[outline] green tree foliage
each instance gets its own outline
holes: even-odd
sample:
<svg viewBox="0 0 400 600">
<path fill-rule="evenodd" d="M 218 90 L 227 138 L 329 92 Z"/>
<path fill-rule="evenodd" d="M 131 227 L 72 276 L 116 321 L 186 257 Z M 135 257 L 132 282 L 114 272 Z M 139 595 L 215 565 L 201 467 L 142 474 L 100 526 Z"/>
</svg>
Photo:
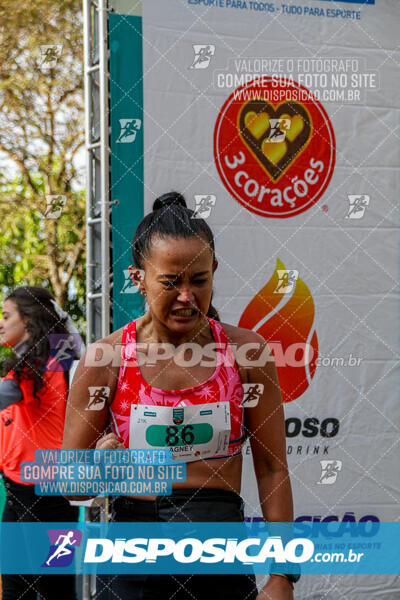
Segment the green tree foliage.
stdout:
<svg viewBox="0 0 400 600">
<path fill-rule="evenodd" d="M 84 141 L 82 17 L 80 0 L 1 0 L 0 7 L 0 286 L 0 300 L 9 291 L 19 285 L 42 285 L 50 289 L 59 303 L 75 317 L 83 329 L 84 311 L 84 278 L 85 208 L 82 167 L 78 167 L 78 157 Z M 49 218 L 52 212 L 47 210 L 50 197 L 66 200 L 59 217 Z"/>
</svg>

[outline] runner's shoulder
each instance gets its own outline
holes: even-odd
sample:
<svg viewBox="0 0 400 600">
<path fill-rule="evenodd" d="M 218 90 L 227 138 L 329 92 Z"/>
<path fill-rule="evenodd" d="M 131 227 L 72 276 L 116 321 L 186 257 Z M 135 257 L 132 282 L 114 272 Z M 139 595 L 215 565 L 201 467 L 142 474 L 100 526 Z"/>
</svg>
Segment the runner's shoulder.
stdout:
<svg viewBox="0 0 400 600">
<path fill-rule="evenodd" d="M 117 347 L 120 346 L 122 341 L 123 327 L 122 327 L 105 337 L 90 344 L 87 348 L 85 354 L 86 359 L 93 359 L 94 362 L 99 361 L 101 356 L 105 352 L 111 355 L 111 350 L 113 350 Z M 110 345 L 110 349 L 106 347 Z"/>
<path fill-rule="evenodd" d="M 121 328 L 107 336 L 90 344 L 81 360 L 81 366 L 85 376 L 85 383 L 95 385 L 107 385 L 113 389 L 117 382 L 120 364 L 122 336 L 123 328 Z"/>
<path fill-rule="evenodd" d="M 239 346 L 243 344 L 250 343 L 258 343 L 264 346 L 266 342 L 265 338 L 259 334 L 251 330 L 245 328 L 234 326 L 230 324 L 224 323 L 220 323 L 226 333 L 231 342 L 236 344 Z"/>
<path fill-rule="evenodd" d="M 111 333 L 107 336 L 93 343 L 93 345 L 96 344 L 104 343 L 113 345 L 116 344 L 121 344 L 122 340 L 123 333 L 124 327 L 122 327 L 117 330 Z"/>
</svg>

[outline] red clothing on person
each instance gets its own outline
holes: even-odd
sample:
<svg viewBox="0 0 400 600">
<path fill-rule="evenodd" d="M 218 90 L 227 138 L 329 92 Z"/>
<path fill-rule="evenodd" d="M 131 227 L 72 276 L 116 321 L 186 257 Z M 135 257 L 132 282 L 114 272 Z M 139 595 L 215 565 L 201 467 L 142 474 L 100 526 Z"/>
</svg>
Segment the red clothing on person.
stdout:
<svg viewBox="0 0 400 600">
<path fill-rule="evenodd" d="M 62 444 L 68 388 L 63 370 L 54 371 L 48 370 L 49 366 L 54 359 L 50 359 L 47 366 L 47 370 L 43 373 L 43 385 L 37 395 L 40 401 L 33 396 L 33 379 L 22 379 L 19 383 L 22 394 L 21 400 L 7 407 L 0 412 L 0 469 L 9 479 L 22 484 L 20 470 L 21 463 L 25 461 L 34 461 L 36 449 L 61 448 Z M 5 379 L 14 379 L 14 370 L 6 374 Z"/>
</svg>

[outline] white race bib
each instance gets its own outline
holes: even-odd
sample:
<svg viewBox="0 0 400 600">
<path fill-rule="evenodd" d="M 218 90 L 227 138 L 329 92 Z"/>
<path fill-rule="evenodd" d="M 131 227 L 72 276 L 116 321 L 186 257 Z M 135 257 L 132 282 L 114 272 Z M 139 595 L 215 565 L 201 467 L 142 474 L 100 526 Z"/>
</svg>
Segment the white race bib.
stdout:
<svg viewBox="0 0 400 600">
<path fill-rule="evenodd" d="M 219 402 L 196 405 L 171 407 L 137 404 L 131 404 L 129 443 L 129 447 L 135 449 L 171 448 L 174 459 L 189 462 L 226 454 L 228 449 L 230 433 L 230 407 L 229 402 Z"/>
</svg>

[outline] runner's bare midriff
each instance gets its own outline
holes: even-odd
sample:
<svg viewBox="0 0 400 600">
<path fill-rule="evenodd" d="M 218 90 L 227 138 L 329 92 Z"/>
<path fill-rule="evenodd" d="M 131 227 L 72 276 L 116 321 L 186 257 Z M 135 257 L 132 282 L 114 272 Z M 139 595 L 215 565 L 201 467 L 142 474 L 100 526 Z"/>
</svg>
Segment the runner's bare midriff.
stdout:
<svg viewBox="0 0 400 600">
<path fill-rule="evenodd" d="M 226 490 L 240 493 L 242 464 L 242 456 L 238 455 L 231 458 L 227 458 L 212 460 L 205 460 L 186 463 L 186 481 L 174 484 L 172 489 L 190 489 L 194 488 L 199 489 L 209 488 Z M 138 500 L 155 500 L 156 496 L 130 496 Z M 180 461 L 176 461 L 178 465 Z"/>
</svg>

